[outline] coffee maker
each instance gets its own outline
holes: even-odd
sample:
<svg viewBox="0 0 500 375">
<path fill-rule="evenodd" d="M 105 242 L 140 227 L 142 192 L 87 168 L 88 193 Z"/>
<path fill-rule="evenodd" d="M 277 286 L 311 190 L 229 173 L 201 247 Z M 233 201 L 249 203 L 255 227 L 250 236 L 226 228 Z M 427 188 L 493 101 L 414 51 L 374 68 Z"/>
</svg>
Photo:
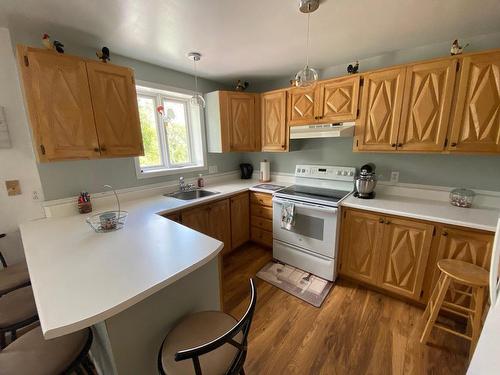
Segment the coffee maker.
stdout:
<svg viewBox="0 0 500 375">
<path fill-rule="evenodd" d="M 376 180 L 375 166 L 372 162 L 361 166 L 360 172 L 355 181 L 356 193 L 355 191 L 354 196 L 363 199 L 372 199 L 376 196 L 374 190 L 376 186 L 377 178 Z"/>
</svg>

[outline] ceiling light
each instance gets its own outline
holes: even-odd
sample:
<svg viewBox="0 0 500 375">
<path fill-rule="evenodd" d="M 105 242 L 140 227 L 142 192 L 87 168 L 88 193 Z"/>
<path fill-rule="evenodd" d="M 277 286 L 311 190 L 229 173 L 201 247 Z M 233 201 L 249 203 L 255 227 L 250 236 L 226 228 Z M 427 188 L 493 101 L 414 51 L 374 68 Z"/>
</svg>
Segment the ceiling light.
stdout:
<svg viewBox="0 0 500 375">
<path fill-rule="evenodd" d="M 203 97 L 199 91 L 198 90 L 198 80 L 197 73 L 196 64 L 201 58 L 201 54 L 197 52 L 190 52 L 187 56 L 189 59 L 193 61 L 194 70 L 195 86 L 195 93 L 192 97 L 190 101 L 191 101 L 191 104 L 199 106 L 203 108 L 205 108 L 205 101 Z"/>
<path fill-rule="evenodd" d="M 316 10 L 319 6 L 319 0 L 299 0 L 299 10 L 303 13 L 307 13 L 307 32 L 306 55 L 306 63 L 303 69 L 298 72 L 295 77 L 296 86 L 303 87 L 307 87 L 313 85 L 318 79 L 318 74 L 317 70 L 309 66 L 309 43 L 310 39 L 309 35 L 310 27 L 310 14 Z"/>
</svg>

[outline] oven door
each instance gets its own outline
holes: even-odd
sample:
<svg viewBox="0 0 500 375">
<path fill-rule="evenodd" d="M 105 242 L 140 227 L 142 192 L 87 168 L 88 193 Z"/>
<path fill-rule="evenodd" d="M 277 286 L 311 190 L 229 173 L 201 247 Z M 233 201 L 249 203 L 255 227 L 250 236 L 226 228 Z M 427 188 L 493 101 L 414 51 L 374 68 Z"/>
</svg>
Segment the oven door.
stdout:
<svg viewBox="0 0 500 375">
<path fill-rule="evenodd" d="M 337 223 L 337 208 L 317 205 L 283 198 L 273 197 L 273 238 L 311 251 L 331 258 L 335 258 Z M 295 224 L 290 231 L 281 227 L 281 213 L 283 202 L 289 202 L 295 204 Z"/>
</svg>

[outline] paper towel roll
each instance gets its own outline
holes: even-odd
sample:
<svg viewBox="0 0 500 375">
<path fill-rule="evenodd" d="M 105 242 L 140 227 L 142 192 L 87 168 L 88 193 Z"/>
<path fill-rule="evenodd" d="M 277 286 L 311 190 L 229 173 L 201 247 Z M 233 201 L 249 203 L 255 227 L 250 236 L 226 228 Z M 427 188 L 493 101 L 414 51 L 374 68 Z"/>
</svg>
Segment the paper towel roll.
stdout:
<svg viewBox="0 0 500 375">
<path fill-rule="evenodd" d="M 271 181 L 270 166 L 270 162 L 266 160 L 260 162 L 260 181 L 263 182 L 267 182 Z"/>
</svg>

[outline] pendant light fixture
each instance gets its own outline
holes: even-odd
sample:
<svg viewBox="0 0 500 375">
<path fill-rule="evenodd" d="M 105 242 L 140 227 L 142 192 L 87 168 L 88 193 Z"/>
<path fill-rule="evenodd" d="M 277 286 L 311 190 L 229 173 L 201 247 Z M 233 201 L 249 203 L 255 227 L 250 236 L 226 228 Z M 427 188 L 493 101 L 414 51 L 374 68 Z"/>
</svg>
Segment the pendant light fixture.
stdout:
<svg viewBox="0 0 500 375">
<path fill-rule="evenodd" d="M 196 64 L 201 58 L 201 54 L 197 52 L 190 52 L 187 56 L 189 59 L 193 61 L 194 70 L 195 86 L 195 93 L 190 100 L 193 105 L 196 105 L 205 108 L 205 101 L 203 97 L 199 91 L 198 90 L 198 81 Z"/>
<path fill-rule="evenodd" d="M 305 67 L 298 72 L 295 77 L 296 86 L 301 87 L 307 87 L 315 84 L 318 79 L 318 72 L 313 68 L 309 67 L 309 44 L 310 38 L 309 34 L 310 30 L 310 14 L 316 10 L 319 6 L 319 0 L 299 0 L 299 10 L 303 13 L 307 13 L 307 31 L 306 54 L 306 62 Z"/>
</svg>

